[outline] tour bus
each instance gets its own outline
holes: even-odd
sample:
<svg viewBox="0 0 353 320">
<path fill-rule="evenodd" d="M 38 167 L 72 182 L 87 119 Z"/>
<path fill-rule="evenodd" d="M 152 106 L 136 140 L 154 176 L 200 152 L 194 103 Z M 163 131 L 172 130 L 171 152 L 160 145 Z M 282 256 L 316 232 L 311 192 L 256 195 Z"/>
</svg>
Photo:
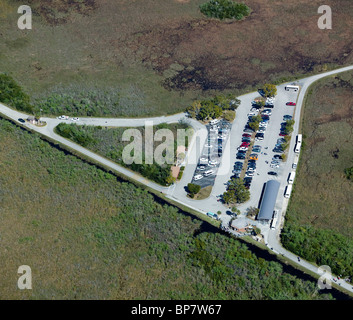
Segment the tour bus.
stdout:
<svg viewBox="0 0 353 320">
<path fill-rule="evenodd" d="M 284 196 L 286 198 L 290 198 L 290 196 L 292 189 L 292 185 L 290 184 L 288 185 L 287 185 Z"/>
<path fill-rule="evenodd" d="M 295 169 L 296 169 L 299 159 L 299 155 L 295 155 L 294 161 L 292 165 L 292 168 Z"/>
<path fill-rule="evenodd" d="M 271 228 L 271 229 L 275 229 L 276 228 L 277 220 L 277 216 L 276 216 L 272 219 Z"/>
<path fill-rule="evenodd" d="M 286 85 L 285 88 L 286 91 L 289 91 L 291 89 L 295 91 L 295 92 L 299 90 L 299 86 L 293 85 Z"/>
<path fill-rule="evenodd" d="M 297 143 L 302 143 L 302 134 L 298 134 L 297 137 Z"/>
<path fill-rule="evenodd" d="M 296 153 L 300 153 L 301 145 L 302 144 L 298 142 L 295 147 L 294 153 L 295 152 Z"/>
<path fill-rule="evenodd" d="M 289 176 L 288 181 L 289 184 L 293 184 L 295 177 L 295 172 L 293 172 L 295 171 L 291 172 Z"/>
</svg>

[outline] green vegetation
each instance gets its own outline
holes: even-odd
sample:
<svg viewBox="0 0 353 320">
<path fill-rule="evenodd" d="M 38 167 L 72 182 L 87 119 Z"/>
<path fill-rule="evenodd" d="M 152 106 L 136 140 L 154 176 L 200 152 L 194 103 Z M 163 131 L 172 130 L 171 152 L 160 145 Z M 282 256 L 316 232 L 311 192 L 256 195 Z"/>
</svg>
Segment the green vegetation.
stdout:
<svg viewBox="0 0 353 320">
<path fill-rule="evenodd" d="M 51 92 L 44 98 L 39 98 L 35 99 L 34 103 L 36 111 L 42 109 L 42 114 L 51 115 L 62 115 L 62 114 L 74 116 L 91 116 L 100 117 L 107 116 L 116 117 L 121 115 L 123 106 L 120 103 L 120 93 L 115 89 L 103 89 L 93 88 L 89 89 L 77 88 L 72 86 L 69 88 L 57 88 Z"/>
<path fill-rule="evenodd" d="M 190 197 L 193 198 L 194 198 L 195 194 L 199 193 L 201 189 L 201 186 L 196 184 L 190 183 L 188 183 L 187 187 L 189 194 Z"/>
<path fill-rule="evenodd" d="M 308 260 L 320 265 L 328 265 L 334 274 L 353 279 L 352 263 L 353 259 L 353 239 L 352 234 L 353 222 L 352 218 L 353 206 L 352 198 L 353 186 L 350 180 L 343 174 L 352 161 L 353 146 L 350 138 L 353 124 L 351 98 L 353 87 L 353 72 L 349 72 L 323 79 L 312 86 L 306 98 L 303 114 L 302 127 L 303 136 L 305 140 L 305 148 L 302 150 L 294 187 L 287 212 L 282 235 L 282 243 L 286 248 Z"/>
<path fill-rule="evenodd" d="M 227 19 L 231 19 L 240 20 L 249 15 L 251 11 L 251 9 L 243 3 L 237 3 L 231 0 L 211 0 L 204 4 L 200 5 L 200 11 L 208 17 L 215 18 L 222 20 Z"/>
<path fill-rule="evenodd" d="M 256 116 L 252 116 L 251 119 L 251 121 L 249 123 L 250 128 L 255 131 L 257 131 L 259 129 L 259 125 L 262 120 L 262 118 L 260 114 Z"/>
<path fill-rule="evenodd" d="M 353 181 L 353 167 L 349 168 L 348 168 L 344 170 L 344 172 L 347 178 L 348 179 L 352 181 Z"/>
<path fill-rule="evenodd" d="M 344 236 L 334 231 L 330 230 L 318 229 L 311 226 L 300 226 L 289 222 L 288 225 L 286 225 L 281 235 L 282 243 L 287 249 L 310 261 L 314 262 L 319 266 L 324 265 L 328 265 L 334 274 L 339 275 L 353 279 L 353 267 L 352 263 L 353 259 L 353 240 L 349 240 Z"/>
<path fill-rule="evenodd" d="M 194 237 L 203 222 L 186 215 L 181 211 L 156 199 L 152 194 L 129 183 L 123 182 L 115 176 L 51 146 L 37 135 L 20 129 L 8 121 L 0 119 L 0 165 L 2 169 L 0 180 L 3 190 L 0 201 L 2 210 L 0 217 L 2 245 L 5 249 L 0 260 L 1 275 L 0 294 L 3 299 L 306 299 L 332 299 L 330 295 L 320 294 L 314 281 L 305 281 L 283 271 L 282 265 L 274 261 L 269 262 L 253 254 L 245 244 L 218 233 L 203 232 Z M 35 283 L 32 290 L 19 290 L 13 285 L 18 279 L 17 269 L 24 261 L 31 266 Z"/>
<path fill-rule="evenodd" d="M 277 94 L 277 90 L 276 85 L 267 83 L 267 84 L 264 85 L 262 89 L 265 97 L 273 97 Z"/>
<path fill-rule="evenodd" d="M 223 193 L 223 201 L 228 204 L 242 203 L 248 201 L 250 198 L 250 191 L 246 188 L 244 184 L 244 180 L 237 178 L 238 179 L 232 178 L 229 182 L 227 187 L 227 191 Z"/>
<path fill-rule="evenodd" d="M 238 107 L 241 101 L 233 95 L 230 94 L 226 96 L 217 96 L 209 100 L 200 101 L 198 100 L 193 102 L 191 106 L 186 109 L 186 111 L 190 117 L 199 120 L 206 120 L 218 118 L 224 115 L 225 120 L 229 119 L 233 121 L 235 117 L 235 111 Z"/>
<path fill-rule="evenodd" d="M 175 178 L 171 177 L 171 164 L 159 164 L 155 160 L 153 164 L 146 164 L 145 161 L 144 151 L 145 147 L 144 143 L 145 139 L 145 128 L 141 127 L 136 128 L 141 134 L 143 144 L 142 155 L 141 159 L 143 163 L 138 163 L 126 164 L 123 160 L 122 154 L 125 146 L 131 142 L 123 142 L 122 138 L 124 131 L 129 128 L 107 128 L 91 126 L 79 126 L 72 124 L 60 123 L 56 128 L 56 132 L 64 137 L 69 139 L 123 166 L 141 174 L 143 176 L 164 186 L 167 186 L 175 182 Z M 183 129 L 187 130 L 189 128 L 187 124 L 177 123 L 179 124 L 161 124 L 153 127 L 153 133 L 160 129 L 170 129 L 173 133 L 174 137 L 174 154 L 176 154 L 177 144 L 176 134 L 178 129 Z M 154 142 L 154 149 L 159 145 L 164 142 Z M 189 137 L 187 135 L 185 142 L 185 147 L 188 146 Z"/>
<path fill-rule="evenodd" d="M 33 107 L 30 103 L 30 99 L 28 95 L 24 93 L 22 89 L 13 79 L 13 78 L 6 74 L 0 74 L 0 102 L 8 105 L 20 111 L 23 111 L 29 113 L 33 113 Z"/>
</svg>

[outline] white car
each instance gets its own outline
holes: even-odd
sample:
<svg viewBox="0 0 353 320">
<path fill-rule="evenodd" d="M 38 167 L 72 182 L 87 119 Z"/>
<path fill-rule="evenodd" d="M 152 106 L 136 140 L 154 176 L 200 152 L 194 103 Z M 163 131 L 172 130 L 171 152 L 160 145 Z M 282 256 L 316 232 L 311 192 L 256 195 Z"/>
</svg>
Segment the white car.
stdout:
<svg viewBox="0 0 353 320">
<path fill-rule="evenodd" d="M 247 151 L 248 149 L 248 147 L 238 147 L 238 150 L 241 151 Z"/>
<path fill-rule="evenodd" d="M 259 126 L 262 127 L 267 127 L 268 123 L 267 122 L 263 122 L 263 121 L 259 123 Z"/>
<path fill-rule="evenodd" d="M 253 171 L 249 171 L 245 173 L 247 174 L 245 175 L 250 176 L 254 176 L 255 172 Z"/>
<path fill-rule="evenodd" d="M 273 168 L 279 168 L 279 165 L 277 164 L 271 164 L 270 167 Z"/>
<path fill-rule="evenodd" d="M 204 146 L 207 148 L 212 148 L 214 146 L 212 145 L 208 144 Z"/>
<path fill-rule="evenodd" d="M 75 117 L 70 120 L 72 121 L 79 121 L 79 118 L 77 117 Z"/>
<path fill-rule="evenodd" d="M 204 177 L 202 175 L 198 174 L 199 175 L 195 175 L 194 178 L 195 181 L 202 179 Z"/>
<path fill-rule="evenodd" d="M 217 165 L 218 163 L 218 161 L 216 160 L 210 160 L 209 163 L 209 165 Z"/>
<path fill-rule="evenodd" d="M 200 157 L 200 162 L 207 163 L 208 163 L 209 160 L 207 158 L 203 157 L 201 159 Z"/>
<path fill-rule="evenodd" d="M 251 112 L 250 113 L 249 112 L 247 116 L 249 117 L 252 116 L 256 116 L 256 113 L 255 112 Z"/>
</svg>

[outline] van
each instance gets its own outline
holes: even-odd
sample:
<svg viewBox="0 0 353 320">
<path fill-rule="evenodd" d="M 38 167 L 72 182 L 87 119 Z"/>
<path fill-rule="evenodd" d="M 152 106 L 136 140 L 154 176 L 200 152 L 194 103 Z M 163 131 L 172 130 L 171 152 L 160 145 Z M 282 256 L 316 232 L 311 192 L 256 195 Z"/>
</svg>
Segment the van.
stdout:
<svg viewBox="0 0 353 320">
<path fill-rule="evenodd" d="M 295 172 L 293 172 L 295 171 L 291 172 L 289 176 L 288 181 L 289 184 L 293 184 L 294 182 L 295 176 Z"/>
<path fill-rule="evenodd" d="M 212 175 L 214 173 L 213 170 L 208 170 L 204 172 L 204 176 L 207 176 L 205 177 Z"/>
<path fill-rule="evenodd" d="M 290 198 L 291 193 L 292 189 L 292 185 L 290 184 L 288 185 L 287 185 L 284 196 L 286 198 Z"/>
</svg>

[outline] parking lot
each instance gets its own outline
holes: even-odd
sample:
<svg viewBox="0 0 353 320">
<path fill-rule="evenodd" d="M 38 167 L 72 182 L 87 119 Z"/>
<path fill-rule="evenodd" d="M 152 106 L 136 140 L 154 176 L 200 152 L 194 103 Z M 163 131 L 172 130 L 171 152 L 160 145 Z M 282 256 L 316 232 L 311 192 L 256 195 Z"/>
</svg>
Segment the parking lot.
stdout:
<svg viewBox="0 0 353 320">
<path fill-rule="evenodd" d="M 210 123 L 206 125 L 208 131 L 208 135 L 196 168 L 193 176 L 192 183 L 199 185 L 203 188 L 214 185 L 223 152 L 223 148 L 224 148 L 228 139 L 231 128 L 231 124 L 225 120 L 220 120 L 219 122 L 215 121 Z"/>
<path fill-rule="evenodd" d="M 288 119 L 294 119 L 295 105 L 298 93 L 293 91 L 286 91 L 281 87 L 281 92 L 276 97 L 273 102 L 272 106 L 265 106 L 262 110 L 270 109 L 262 114 L 255 109 L 249 104 L 246 116 L 244 111 L 242 120 L 243 127 L 243 131 L 237 130 L 236 142 L 233 143 L 236 147 L 234 158 L 234 163 L 242 162 L 244 167 L 246 161 L 249 164 L 243 170 L 244 180 L 251 193 L 251 199 L 238 208 L 242 210 L 251 206 L 259 207 L 264 185 L 269 180 L 273 179 L 282 182 L 287 179 L 288 172 L 284 169 L 284 164 L 281 158 L 282 151 L 280 149 L 280 145 L 285 137 L 280 135 L 283 127 L 283 123 Z M 256 132 L 248 130 L 249 117 L 254 116 L 253 113 L 263 115 L 266 120 L 266 126 L 260 125 L 260 129 Z M 251 153 L 249 149 L 240 150 L 243 143 L 244 134 L 252 134 L 251 141 L 254 141 Z M 250 160 L 250 154 L 257 155 L 256 160 Z M 234 167 L 232 173 L 235 177 L 239 174 Z M 241 150 L 246 155 L 238 157 Z M 278 199 L 285 196 L 279 193 Z M 291 144 L 288 148 L 294 148 Z M 289 105 L 288 102 L 294 102 Z"/>
</svg>

